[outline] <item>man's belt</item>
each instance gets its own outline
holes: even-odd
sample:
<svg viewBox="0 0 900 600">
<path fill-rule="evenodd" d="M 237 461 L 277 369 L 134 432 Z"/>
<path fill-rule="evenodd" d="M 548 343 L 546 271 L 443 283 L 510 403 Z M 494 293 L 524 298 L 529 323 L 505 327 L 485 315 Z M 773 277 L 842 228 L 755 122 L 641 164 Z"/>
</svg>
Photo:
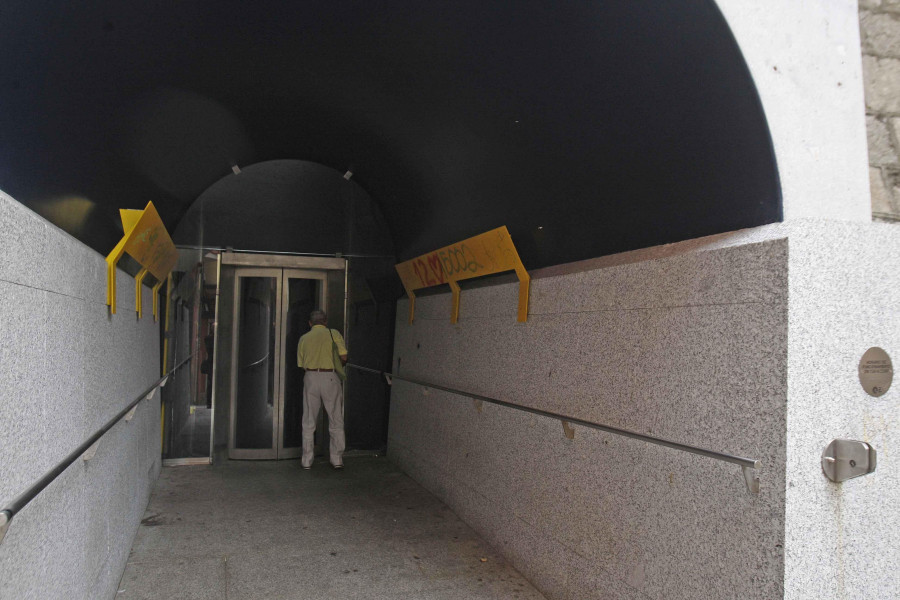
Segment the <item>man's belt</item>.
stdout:
<svg viewBox="0 0 900 600">
<path fill-rule="evenodd" d="M 334 370 L 333 368 L 321 369 L 312 368 L 310 369 L 305 369 L 306 371 L 325 372 L 333 372 Z"/>
</svg>

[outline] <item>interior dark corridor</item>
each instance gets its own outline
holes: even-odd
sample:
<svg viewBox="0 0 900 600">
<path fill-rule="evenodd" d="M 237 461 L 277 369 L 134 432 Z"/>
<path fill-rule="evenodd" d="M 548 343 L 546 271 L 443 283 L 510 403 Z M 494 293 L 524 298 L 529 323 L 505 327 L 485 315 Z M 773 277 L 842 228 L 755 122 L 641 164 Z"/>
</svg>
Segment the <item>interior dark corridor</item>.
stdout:
<svg viewBox="0 0 900 600">
<path fill-rule="evenodd" d="M 353 331 L 354 355 L 360 364 L 388 370 L 392 351 L 394 302 L 402 292 L 392 264 L 500 226 L 507 227 L 527 270 L 779 221 L 782 214 L 778 176 L 765 117 L 752 79 L 725 20 L 712 0 L 681 0 L 677 2 L 560 4 L 535 0 L 510 5 L 466 0 L 449 5 L 402 0 L 386 3 L 288 3 L 266 0 L 255 3 L 119 3 L 17 2 L 5 7 L 0 26 L 0 188 L 104 255 L 122 234 L 116 211 L 154 202 L 174 239 L 184 249 L 173 301 L 187 319 L 181 326 L 201 349 L 190 322 L 212 346 L 209 322 L 200 317 L 215 312 L 208 292 L 220 283 L 211 270 L 216 254 L 227 249 L 347 258 L 346 315 L 337 326 Z M 388 390 L 365 377 L 349 384 L 348 423 L 360 448 L 381 448 L 386 441 Z M 172 443 L 188 449 L 175 455 L 194 456 L 206 443 L 189 432 L 211 421 L 213 380 L 182 388 L 193 391 L 191 410 L 181 411 Z M 206 376 L 214 377 L 213 348 L 204 348 Z M 225 426 L 214 425 L 219 442 L 225 437 Z M 194 293 L 197 276 L 205 293 Z"/>
</svg>

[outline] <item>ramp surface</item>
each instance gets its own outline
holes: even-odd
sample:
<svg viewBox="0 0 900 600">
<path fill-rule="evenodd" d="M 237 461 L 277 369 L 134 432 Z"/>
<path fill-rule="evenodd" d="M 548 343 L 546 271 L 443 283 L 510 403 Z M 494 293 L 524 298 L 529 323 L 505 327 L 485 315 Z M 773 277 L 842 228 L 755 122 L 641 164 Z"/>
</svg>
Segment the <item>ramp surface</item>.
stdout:
<svg viewBox="0 0 900 600">
<path fill-rule="evenodd" d="M 412 598 L 425 600 L 500 599 L 540 600 L 545 598 L 471 530 L 450 509 L 382 457 L 347 457 L 344 471 L 333 471 L 327 463 L 317 462 L 311 471 L 302 470 L 298 461 L 268 462 L 230 462 L 221 466 L 164 468 L 154 491 L 135 541 L 116 600 L 159 599 L 351 599 Z"/>
</svg>

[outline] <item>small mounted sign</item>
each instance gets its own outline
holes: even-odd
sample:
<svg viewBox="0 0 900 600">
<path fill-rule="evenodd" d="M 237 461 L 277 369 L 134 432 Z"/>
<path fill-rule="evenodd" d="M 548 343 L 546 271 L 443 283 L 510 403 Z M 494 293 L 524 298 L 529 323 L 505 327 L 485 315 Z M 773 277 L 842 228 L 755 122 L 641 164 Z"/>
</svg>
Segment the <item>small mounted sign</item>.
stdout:
<svg viewBox="0 0 900 600">
<path fill-rule="evenodd" d="M 859 363 L 858 370 L 860 382 L 863 388 L 869 396 L 878 397 L 883 396 L 891 387 L 893 376 L 892 362 L 888 354 L 882 349 L 878 347 L 871 347 L 864 353 Z"/>
<path fill-rule="evenodd" d="M 530 277 L 520 259 L 507 228 L 504 226 L 396 265 L 396 269 L 410 300 L 409 324 L 413 324 L 415 305 L 415 290 L 449 283 L 453 296 L 451 323 L 457 323 L 459 314 L 460 294 L 459 281 L 514 270 L 519 279 L 518 322 L 526 322 L 527 318 L 530 283 Z"/>
<path fill-rule="evenodd" d="M 178 252 L 172 240 L 152 202 L 148 202 L 144 210 L 121 209 L 120 214 L 123 225 L 124 236 L 106 258 L 107 266 L 107 302 L 113 315 L 116 311 L 116 266 L 123 253 L 129 253 L 143 268 L 136 277 L 136 313 L 142 315 L 141 296 L 142 279 L 149 273 L 158 281 L 153 288 L 155 299 L 159 288 L 177 263 Z M 156 317 L 157 302 L 154 300 L 154 317 Z"/>
</svg>

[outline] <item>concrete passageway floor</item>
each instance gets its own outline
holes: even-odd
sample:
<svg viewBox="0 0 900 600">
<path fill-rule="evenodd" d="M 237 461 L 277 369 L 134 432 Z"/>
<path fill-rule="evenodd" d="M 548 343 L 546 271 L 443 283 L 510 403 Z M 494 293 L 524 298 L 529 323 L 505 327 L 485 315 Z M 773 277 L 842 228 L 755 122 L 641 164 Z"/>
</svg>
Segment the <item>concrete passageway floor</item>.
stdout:
<svg viewBox="0 0 900 600">
<path fill-rule="evenodd" d="M 512 599 L 531 600 L 544 598 L 446 506 L 382 457 L 347 457 L 344 471 L 333 471 L 326 462 L 317 462 L 311 471 L 302 470 L 298 461 L 264 462 L 229 462 L 221 466 L 176 467 L 163 469 L 138 532 L 116 599 L 229 599 L 418 599 L 427 600 Z"/>
</svg>

